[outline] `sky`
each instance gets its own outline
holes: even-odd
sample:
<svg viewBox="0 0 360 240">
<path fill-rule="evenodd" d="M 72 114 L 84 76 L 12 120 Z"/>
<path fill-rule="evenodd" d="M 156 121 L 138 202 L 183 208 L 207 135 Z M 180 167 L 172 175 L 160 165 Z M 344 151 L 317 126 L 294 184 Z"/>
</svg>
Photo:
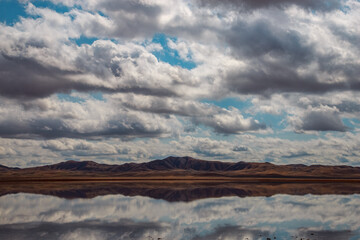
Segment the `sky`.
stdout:
<svg viewBox="0 0 360 240">
<path fill-rule="evenodd" d="M 173 156 L 190 156 L 201 159 L 231 161 L 268 162 L 276 164 L 297 164 L 360 165 L 360 0 L 281 0 L 275 1 L 253 0 L 61 0 L 0 0 L 0 165 L 25 167 L 56 163 L 67 160 L 88 160 L 110 164 L 119 164 L 127 162 L 141 162 Z"/>
</svg>

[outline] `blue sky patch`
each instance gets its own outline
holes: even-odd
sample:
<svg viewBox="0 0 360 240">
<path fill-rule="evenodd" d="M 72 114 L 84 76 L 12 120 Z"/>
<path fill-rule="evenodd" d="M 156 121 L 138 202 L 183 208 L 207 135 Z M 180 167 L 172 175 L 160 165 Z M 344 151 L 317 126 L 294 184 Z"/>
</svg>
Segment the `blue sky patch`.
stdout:
<svg viewBox="0 0 360 240">
<path fill-rule="evenodd" d="M 255 120 L 256 119 L 260 122 L 266 123 L 267 127 L 268 127 L 274 130 L 281 130 L 285 128 L 286 128 L 286 122 L 282 120 L 286 119 L 286 114 L 284 113 L 280 115 L 275 115 L 267 113 L 259 113 L 254 116 Z"/>
<path fill-rule="evenodd" d="M 360 126 L 360 120 L 356 118 L 346 118 L 342 119 L 342 120 L 345 126 L 347 126 L 349 129 L 349 131 L 354 132 L 354 130 Z"/>
<path fill-rule="evenodd" d="M 28 16 L 25 10 L 25 5 L 18 2 L 19 1 L 11 0 L 1 0 L 0 3 L 0 22 L 11 26 L 18 22 L 20 18 L 20 16 L 24 17 Z"/>
<path fill-rule="evenodd" d="M 248 108 L 252 106 L 251 99 L 246 99 L 248 100 L 243 101 L 237 98 L 231 97 L 227 97 L 229 98 L 225 98 L 218 100 L 212 100 L 204 99 L 200 102 L 212 104 L 218 106 L 222 108 L 230 109 L 230 107 L 234 107 L 240 110 L 243 110 Z"/>
<path fill-rule="evenodd" d="M 69 40 L 73 41 L 79 46 L 83 44 L 87 44 L 91 45 L 97 40 L 99 40 L 99 38 L 91 37 L 87 37 L 83 35 L 81 35 L 80 38 L 75 38 L 77 39 L 73 38 Z"/>
<path fill-rule="evenodd" d="M 72 95 L 72 93 L 76 93 L 78 91 L 73 91 L 69 94 L 65 93 L 60 93 L 56 94 L 58 98 L 59 99 L 65 101 L 77 103 L 81 103 L 86 101 L 85 99 L 77 96 Z M 106 101 L 106 99 L 104 97 L 102 92 L 101 92 L 95 91 L 97 92 L 89 92 L 88 94 L 93 98 L 100 101 Z"/>
<path fill-rule="evenodd" d="M 36 0 L 38 1 L 33 1 L 31 2 L 35 7 L 40 8 L 45 8 L 50 9 L 59 13 L 63 13 L 68 12 L 72 9 L 73 9 L 73 7 L 71 8 L 66 6 L 62 4 L 55 4 L 49 1 L 42 1 Z M 75 6 L 74 8 L 76 8 Z"/>
<path fill-rule="evenodd" d="M 82 98 L 73 96 L 70 94 L 62 93 L 58 93 L 57 95 L 58 99 L 65 101 L 77 103 L 80 103 L 86 101 Z"/>
<path fill-rule="evenodd" d="M 191 70 L 197 66 L 194 62 L 190 61 L 186 61 L 180 57 L 179 53 L 175 50 L 170 48 L 167 43 L 168 39 L 172 39 L 171 40 L 176 42 L 177 38 L 170 37 L 164 34 L 157 34 L 152 38 L 152 43 L 157 43 L 161 45 L 163 49 L 164 50 L 158 51 L 154 51 L 153 54 L 158 60 L 164 62 L 168 63 L 173 66 L 179 66 L 183 68 Z"/>
<path fill-rule="evenodd" d="M 21 19 L 20 18 L 20 17 L 29 18 L 36 18 L 39 16 L 33 16 L 28 14 L 26 11 L 27 4 L 24 4 L 18 1 L 14 0 L 0 0 L 0 22 L 10 26 L 12 26 Z M 49 1 L 43 1 L 39 0 L 37 1 L 31 1 L 31 4 L 38 8 L 44 8 L 52 10 L 62 14 L 66 12 L 69 12 L 72 8 L 66 6 L 62 4 L 55 4 Z M 73 7 L 76 8 L 80 8 L 78 7 Z"/>
<path fill-rule="evenodd" d="M 104 97 L 102 92 L 90 92 L 90 95 L 91 97 L 100 101 L 106 101 L 106 99 Z"/>
</svg>

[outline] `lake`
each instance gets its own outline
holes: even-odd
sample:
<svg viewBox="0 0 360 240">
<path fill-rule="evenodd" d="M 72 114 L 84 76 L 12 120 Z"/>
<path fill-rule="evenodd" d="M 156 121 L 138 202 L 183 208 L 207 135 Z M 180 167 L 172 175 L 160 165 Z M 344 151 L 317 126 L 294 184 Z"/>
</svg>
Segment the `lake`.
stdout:
<svg viewBox="0 0 360 240">
<path fill-rule="evenodd" d="M 249 194 L 250 189 L 259 189 L 258 184 L 235 186 L 211 186 L 194 188 L 193 184 L 185 183 L 192 190 L 183 192 L 184 186 L 173 185 L 161 190 L 160 186 L 136 187 L 129 184 L 127 189 L 118 185 L 108 188 L 104 186 L 113 186 L 109 183 L 101 183 L 96 189 L 89 190 L 90 185 L 85 188 L 80 183 L 72 188 L 59 189 L 47 186 L 36 189 L 35 184 L 21 187 L 28 190 L 17 191 L 10 187 L 0 198 L 0 239 L 145 239 L 182 239 L 186 240 L 225 239 L 241 239 L 245 240 L 260 239 L 310 239 L 325 240 L 360 239 L 360 197 L 359 193 L 330 194 L 335 191 L 308 194 L 299 186 L 294 186 L 292 191 L 287 194 L 276 192 L 267 196 L 260 196 L 259 191 L 254 194 Z M 284 188 L 280 185 L 267 185 L 261 188 L 272 189 Z M 248 194 L 239 194 L 239 189 L 247 187 Z M 295 194 L 298 187 L 300 196 Z M 132 193 L 130 189 L 138 189 Z M 61 185 L 73 185 L 65 183 Z"/>
</svg>

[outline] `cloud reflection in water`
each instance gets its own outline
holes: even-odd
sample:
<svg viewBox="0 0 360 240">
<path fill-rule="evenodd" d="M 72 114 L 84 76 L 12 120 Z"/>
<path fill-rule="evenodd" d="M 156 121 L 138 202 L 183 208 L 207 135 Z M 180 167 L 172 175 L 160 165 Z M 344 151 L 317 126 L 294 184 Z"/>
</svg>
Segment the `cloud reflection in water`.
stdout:
<svg viewBox="0 0 360 240">
<path fill-rule="evenodd" d="M 311 195 L 300 196 L 278 195 L 271 197 L 248 197 L 244 198 L 228 197 L 213 199 L 207 199 L 186 203 L 182 202 L 170 203 L 163 200 L 156 200 L 145 197 L 126 197 L 119 195 L 110 195 L 87 199 L 66 200 L 54 197 L 29 194 L 14 194 L 0 197 L 0 239 L 147 239 L 149 235 L 155 239 L 191 239 L 195 240 L 210 239 L 264 239 L 275 236 L 279 239 L 291 239 L 296 236 L 308 239 L 358 239 L 360 227 L 359 219 L 360 215 L 360 195 L 325 195 L 321 196 Z"/>
</svg>

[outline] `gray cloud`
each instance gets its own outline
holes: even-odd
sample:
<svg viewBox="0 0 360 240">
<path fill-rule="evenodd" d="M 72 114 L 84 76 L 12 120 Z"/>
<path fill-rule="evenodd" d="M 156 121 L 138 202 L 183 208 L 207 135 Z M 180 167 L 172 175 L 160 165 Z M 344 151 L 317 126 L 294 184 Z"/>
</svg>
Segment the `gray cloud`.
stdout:
<svg viewBox="0 0 360 240">
<path fill-rule="evenodd" d="M 259 94 L 268 96 L 274 93 L 293 92 L 313 93 L 319 94 L 331 91 L 340 91 L 349 90 L 356 91 L 360 90 L 360 83 L 358 78 L 360 69 L 359 65 L 355 63 L 349 64 L 344 64 L 339 61 L 340 55 L 333 52 L 323 53 L 318 53 L 314 44 L 308 43 L 306 34 L 290 29 L 286 31 L 270 22 L 264 19 L 251 22 L 238 21 L 230 30 L 224 32 L 224 40 L 232 46 L 233 53 L 238 59 L 248 62 L 248 67 L 244 69 L 229 71 L 226 80 L 227 86 L 231 91 L 243 94 Z M 330 81 L 329 78 L 323 79 L 319 77 L 320 73 L 341 78 L 343 81 Z M 316 64 L 320 67 L 317 72 L 309 69 L 310 64 Z"/>
<path fill-rule="evenodd" d="M 136 222 L 127 219 L 123 219 L 114 223 L 102 222 L 98 220 L 72 223 L 47 223 L 47 222 L 11 224 L 5 225 L 0 225 L 0 237 L 3 239 L 28 239 L 32 240 L 43 239 L 90 239 L 94 238 L 99 239 L 144 239 L 149 236 L 145 234 L 154 234 L 153 237 L 161 236 L 162 232 L 166 231 L 167 227 L 160 224 L 162 223 L 144 222 Z"/>
<path fill-rule="evenodd" d="M 195 240 L 216 239 L 228 239 L 226 238 L 235 239 L 259 239 L 257 238 L 263 239 L 267 239 L 265 238 L 270 237 L 272 238 L 271 234 L 267 231 L 260 230 L 254 229 L 248 229 L 237 226 L 232 226 L 229 225 L 225 226 L 221 226 L 216 228 L 210 233 L 203 236 L 196 236 L 191 240 Z"/>
<path fill-rule="evenodd" d="M 329 104 L 328 106 L 332 107 L 336 107 L 340 112 L 352 113 L 356 113 L 360 112 L 360 103 L 353 101 L 349 101 L 345 100 L 338 104 Z"/>
<path fill-rule="evenodd" d="M 186 121 L 210 127 L 218 133 L 227 134 L 236 134 L 247 131 L 254 131 L 265 129 L 266 125 L 251 118 L 244 118 L 240 111 L 234 108 L 226 109 L 211 105 L 189 100 L 120 94 L 115 97 L 113 95 L 103 101 L 92 99 L 82 99 L 80 93 L 78 102 L 62 101 L 55 97 L 39 100 L 29 100 L 18 103 L 17 100 L 9 100 L 0 105 L 0 110 L 3 114 L 0 118 L 0 136 L 10 138 L 63 138 L 86 138 L 109 137 L 131 138 L 138 137 L 153 137 L 170 136 L 182 131 L 182 127 L 177 117 L 185 117 Z M 17 114 L 18 110 L 23 113 L 20 118 Z"/>
<path fill-rule="evenodd" d="M 113 70 L 115 66 L 119 68 L 120 64 L 108 66 L 106 62 L 102 65 L 98 65 L 94 68 L 90 68 L 95 62 L 79 64 L 79 57 L 77 62 L 78 70 L 66 70 L 43 63 L 36 59 L 19 56 L 8 56 L 2 53 L 0 56 L 0 95 L 12 98 L 43 98 L 51 95 L 55 93 L 68 93 L 74 90 L 82 92 L 97 91 L 112 93 L 120 92 L 127 93 L 132 93 L 144 95 L 167 96 L 177 96 L 178 94 L 169 87 L 163 86 L 151 86 L 151 84 L 140 84 L 132 83 L 131 79 L 125 80 L 123 84 L 111 84 L 107 83 L 107 78 L 119 78 Z M 92 72 L 98 78 L 97 82 L 86 80 Z M 100 59 L 95 60 L 99 61 Z"/>
<path fill-rule="evenodd" d="M 137 97 L 133 95 L 118 96 L 118 100 L 125 106 L 131 109 L 160 114 L 172 114 L 189 117 L 192 122 L 196 124 L 202 124 L 213 128 L 216 132 L 224 134 L 235 134 L 246 131 L 256 131 L 267 128 L 265 124 L 251 118 L 244 118 L 239 110 L 234 108 L 228 109 L 221 108 L 213 105 L 207 104 L 189 100 L 184 100 L 180 98 L 169 98 L 147 97 Z"/>
<path fill-rule="evenodd" d="M 312 239 L 315 238 L 321 240 L 328 240 L 347 239 L 352 239 L 350 238 L 356 234 L 356 233 L 350 230 L 338 230 L 340 231 L 333 230 L 335 231 L 327 230 L 314 230 L 308 229 L 304 228 L 306 229 L 300 229 L 298 233 L 298 238 Z"/>
<path fill-rule="evenodd" d="M 314 109 L 307 111 L 303 117 L 302 122 L 301 124 L 297 126 L 298 131 L 299 130 L 310 131 L 338 131 L 343 132 L 348 130 L 348 129 L 344 124 L 341 119 L 337 110 L 326 107 L 315 109 Z"/>
<path fill-rule="evenodd" d="M 291 153 L 288 155 L 281 156 L 284 158 L 297 158 L 304 157 L 313 156 L 314 154 L 309 153 L 305 151 L 301 151 L 297 152 Z"/>
<path fill-rule="evenodd" d="M 33 12 L 40 15 L 45 21 L 41 23 L 35 23 L 25 19 L 20 24 L 31 30 L 41 24 L 44 28 L 57 28 L 65 33 L 62 37 L 57 36 L 51 41 L 24 34 L 12 35 L 2 52 L 9 52 L 12 45 L 17 46 L 11 62 L 2 60 L 5 69 L 14 69 L 19 68 L 23 71 L 6 73 L 3 69 L 2 85 L 4 90 L 0 94 L 16 97 L 20 96 L 43 97 L 56 92 L 64 92 L 72 90 L 85 91 L 97 90 L 111 92 L 132 92 L 138 94 L 161 96 L 181 96 L 180 91 L 186 93 L 186 89 L 177 90 L 179 86 L 191 89 L 200 85 L 194 72 L 174 70 L 171 66 L 159 66 L 153 56 L 138 45 L 118 45 L 108 41 L 97 41 L 89 48 L 72 48 L 72 57 L 58 56 L 64 48 L 63 42 L 69 41 L 70 37 L 77 37 L 83 34 L 102 38 L 107 37 L 118 37 L 122 34 L 135 39 L 161 32 L 189 38 L 184 32 L 205 32 L 216 37 L 219 45 L 230 45 L 232 54 L 238 61 L 246 63 L 247 67 L 236 69 L 218 69 L 225 73 L 225 80 L 221 87 L 233 92 L 243 94 L 259 94 L 268 96 L 274 93 L 291 92 L 306 92 L 319 94 L 331 91 L 360 90 L 359 73 L 359 65 L 351 59 L 338 60 L 343 57 L 339 51 L 317 51 L 319 42 L 309 41 L 307 34 L 300 29 L 298 24 L 303 23 L 301 19 L 285 25 L 278 22 L 289 22 L 291 17 L 279 9 L 272 13 L 266 12 L 262 18 L 234 18 L 226 28 L 221 27 L 222 22 L 214 15 L 200 15 L 206 12 L 193 6 L 179 4 L 187 9 L 193 18 L 194 24 L 178 24 L 185 16 L 169 9 L 169 5 L 164 3 L 146 3 L 139 1 L 125 1 L 120 3 L 109 0 L 104 2 L 81 3 L 84 10 L 75 10 L 71 12 L 72 19 L 67 16 L 59 16 L 59 22 L 51 22 L 51 12 L 34 8 Z M 47 49 L 51 58 L 67 59 L 62 67 L 46 66 L 44 57 L 39 54 L 33 57 L 29 53 L 35 48 Z M 324 6 L 336 8 L 342 1 L 315 1 L 284 1 L 277 1 L 279 5 L 295 4 L 302 6 Z M 337 36 L 346 36 L 350 44 L 356 46 L 356 41 L 350 40 L 359 34 L 335 29 L 346 28 L 335 22 L 329 22 L 325 27 L 331 29 L 336 36 L 327 35 L 332 40 Z M 239 5 L 250 4 L 257 6 L 267 5 L 266 1 L 238 1 Z M 85 10 L 104 11 L 110 15 L 105 17 L 87 12 Z M 37 88 L 18 88 L 29 82 L 34 82 Z M 278 19 L 272 20 L 268 14 L 280 14 Z M 72 28 L 67 30 L 61 21 L 68 23 Z M 309 69 L 313 65 L 318 65 L 318 71 Z M 206 94 L 211 96 L 218 94 L 212 90 Z M 338 78 L 342 81 L 335 81 L 328 78 Z M 76 2 L 70 1 L 65 4 L 72 5 Z M 202 77 L 202 83 L 210 81 Z M 207 20 L 215 25 L 204 24 Z M 156 21 L 148 21 L 151 19 L 163 19 Z M 167 17 L 168 21 L 163 20 L 165 14 Z M 30 81 L 24 81 L 26 75 Z M 144 29 L 150 29 L 148 34 Z M 155 26 L 149 27 L 150 22 Z"/>
<path fill-rule="evenodd" d="M 245 152 L 249 151 L 249 148 L 245 146 L 235 146 L 232 150 L 236 152 Z"/>
<path fill-rule="evenodd" d="M 138 36 L 150 36 L 156 32 L 160 31 L 160 26 L 158 18 L 161 16 L 163 9 L 158 5 L 152 4 L 148 4 L 142 1 L 135 1 L 131 0 L 121 1 L 108 0 L 106 1 L 101 1 L 97 7 L 97 8 L 101 9 L 113 19 L 116 19 L 117 24 L 116 29 L 113 34 L 119 36 L 133 37 Z"/>
<path fill-rule="evenodd" d="M 268 54 L 276 58 L 281 58 L 289 64 L 298 65 L 311 61 L 313 57 L 313 47 L 305 43 L 303 36 L 301 36 L 299 32 L 292 30 L 285 31 L 279 28 L 264 18 L 263 19 L 252 22 L 239 21 L 234 24 L 229 31 L 224 32 L 225 36 L 225 41 L 231 45 L 236 52 L 237 56 L 242 57 L 242 56 L 256 58 L 263 55 Z"/>
<path fill-rule="evenodd" d="M 226 134 L 233 134 L 240 133 L 246 131 L 255 131 L 263 129 L 266 129 L 266 125 L 255 120 L 251 118 L 244 119 L 242 115 L 237 115 L 235 111 L 227 111 L 223 113 L 211 116 L 207 116 L 197 117 L 193 118 L 194 123 L 199 124 L 203 124 L 212 127 L 217 133 Z"/>
<path fill-rule="evenodd" d="M 17 98 L 25 97 L 32 98 L 38 98 L 45 97 L 58 92 L 69 92 L 70 90 L 87 91 L 96 89 L 97 88 L 86 83 L 76 82 L 72 82 L 69 78 L 72 76 L 81 74 L 79 72 L 62 70 L 58 68 L 50 66 L 44 66 L 33 59 L 28 59 L 21 57 L 11 57 L 0 53 L 0 94 L 5 96 Z"/>
<path fill-rule="evenodd" d="M 308 0 L 278 0 L 274 1 L 260 0 L 222 0 L 224 1 L 218 0 L 198 0 L 202 5 L 209 6 L 218 6 L 220 5 L 229 7 L 234 6 L 243 8 L 248 9 L 255 9 L 271 7 L 282 7 L 292 5 L 296 5 L 305 8 L 313 10 L 326 11 L 330 11 L 335 9 L 339 9 L 342 5 L 344 1 L 342 0 L 320 0 L 316 1 Z"/>
<path fill-rule="evenodd" d="M 70 127 L 61 119 L 47 118 L 39 118 L 35 119 L 32 119 L 28 121 L 19 121 L 9 120 L 0 122 L 0 137 L 27 138 L 59 138 L 63 137 L 74 138 L 83 138 L 106 137 L 121 137 L 125 138 L 142 137 L 159 137 L 164 134 L 170 134 L 169 129 L 163 129 L 162 127 L 154 129 L 149 129 L 142 123 L 134 119 L 127 122 L 125 122 L 120 119 L 109 120 L 108 122 L 104 122 L 103 128 L 98 130 L 95 129 L 84 132 Z"/>
<path fill-rule="evenodd" d="M 264 64 L 254 62 L 254 65 L 260 64 L 262 67 L 257 68 L 251 67 L 246 71 L 230 73 L 227 78 L 227 83 L 228 87 L 231 91 L 243 94 L 257 94 L 269 96 L 275 93 L 288 92 L 297 92 L 321 94 L 329 91 L 346 90 L 351 89 L 347 83 L 324 83 L 319 81 L 316 77 L 311 75 L 301 76 L 294 70 L 280 63 L 269 63 L 263 62 Z"/>
<path fill-rule="evenodd" d="M 360 50 L 360 45 L 359 47 L 358 42 L 360 42 L 360 34 L 359 32 L 351 31 L 350 29 L 344 28 L 345 27 L 339 24 L 335 23 L 331 25 L 330 24 L 329 28 L 332 32 L 334 35 L 356 47 Z"/>
<path fill-rule="evenodd" d="M 179 129 L 177 119 L 146 113 L 130 111 L 112 102 L 100 101 L 92 99 L 82 102 L 72 102 L 60 101 L 56 97 L 40 101 L 35 101 L 30 104 L 24 104 L 29 109 L 24 111 L 22 105 L 9 101 L 3 105 L 0 104 L 0 108 L 3 114 L 0 118 L 0 137 L 30 138 L 58 138 L 62 137 L 75 138 L 117 137 L 125 138 L 142 137 L 159 137 L 173 133 L 174 129 Z M 23 111 L 22 117 L 18 116 L 16 111 Z"/>
<path fill-rule="evenodd" d="M 174 98 L 152 97 L 148 97 L 132 95 L 118 95 L 116 98 L 121 104 L 130 109 L 147 112 L 162 114 L 174 114 L 182 116 L 200 116 L 212 114 L 220 110 L 220 108 L 214 106 L 209 104 L 203 104 L 197 101 L 185 100 L 181 98 Z"/>
<path fill-rule="evenodd" d="M 73 1 L 68 1 L 66 4 L 70 6 L 80 5 L 83 10 L 71 11 L 75 18 L 74 23 L 87 37 L 96 37 L 100 34 L 107 37 L 112 38 L 130 39 L 142 37 L 151 37 L 157 33 L 164 33 L 172 35 L 181 35 L 196 39 L 202 36 L 207 30 L 210 24 L 205 20 L 201 16 L 207 17 L 210 15 L 203 9 L 195 8 L 194 4 L 192 10 L 199 16 L 194 16 L 197 21 L 191 21 L 191 25 L 187 18 L 189 13 L 194 15 L 186 10 L 182 12 L 175 9 L 190 9 L 190 5 L 186 2 L 180 1 L 166 1 L 148 2 L 137 0 L 127 0 L 121 1 L 108 0 L 104 1 L 81 2 Z M 61 1 L 55 0 L 51 1 L 58 3 Z M 95 14 L 89 14 L 88 12 L 95 12 Z M 101 15 L 96 13 L 101 11 Z"/>
</svg>

